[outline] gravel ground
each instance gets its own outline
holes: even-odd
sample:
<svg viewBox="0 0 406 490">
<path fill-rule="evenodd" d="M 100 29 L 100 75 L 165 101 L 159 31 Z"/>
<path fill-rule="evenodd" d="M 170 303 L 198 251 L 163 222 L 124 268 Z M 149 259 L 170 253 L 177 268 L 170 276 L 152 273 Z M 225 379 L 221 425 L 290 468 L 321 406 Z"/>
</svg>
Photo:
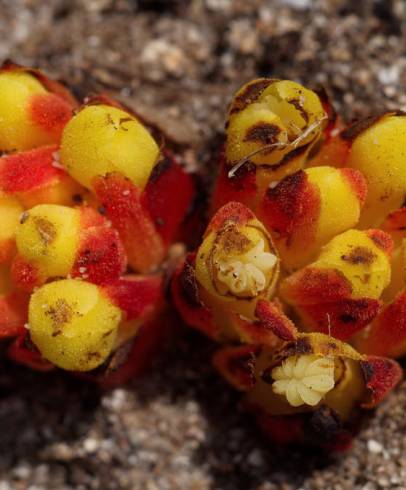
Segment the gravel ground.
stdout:
<svg viewBox="0 0 406 490">
<path fill-rule="evenodd" d="M 324 83 L 330 91 L 340 112 L 349 120 L 387 108 L 406 108 L 406 51 L 406 3 L 402 0 L 351 1 L 273 0 L 127 0 L 0 0 L 0 56 L 42 68 L 69 83 L 79 95 L 104 89 L 114 93 L 161 127 L 177 142 L 187 163 L 207 170 L 221 132 L 225 107 L 234 89 L 256 75 L 292 78 L 310 85 Z M 0 490 L 23 489 L 223 490 L 406 489 L 406 446 L 405 429 L 406 383 L 401 386 L 366 422 L 351 451 L 336 457 L 306 451 L 278 451 L 265 441 L 251 420 L 239 409 L 239 397 L 218 378 L 210 365 L 211 344 L 202 337 L 185 329 L 145 376 L 129 386 L 100 395 L 94 387 L 60 374 L 44 375 L 30 372 L 2 361 L 0 375 Z"/>
</svg>

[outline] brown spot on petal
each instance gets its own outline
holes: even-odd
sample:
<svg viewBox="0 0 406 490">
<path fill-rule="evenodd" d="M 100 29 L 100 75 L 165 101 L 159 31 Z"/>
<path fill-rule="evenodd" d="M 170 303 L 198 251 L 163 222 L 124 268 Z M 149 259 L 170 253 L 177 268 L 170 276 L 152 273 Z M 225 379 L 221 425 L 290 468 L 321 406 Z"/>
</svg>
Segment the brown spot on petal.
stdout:
<svg viewBox="0 0 406 490">
<path fill-rule="evenodd" d="M 278 141 L 277 137 L 281 131 L 280 127 L 276 125 L 263 122 L 257 122 L 256 124 L 250 127 L 247 131 L 245 135 L 244 141 L 247 142 L 253 141 L 257 142 L 261 142 L 267 145 L 275 143 Z"/>
<path fill-rule="evenodd" d="M 54 225 L 48 220 L 44 218 L 33 216 L 34 223 L 41 241 L 45 246 L 51 244 L 55 239 L 57 234 Z"/>
<path fill-rule="evenodd" d="M 218 241 L 219 247 L 222 253 L 229 254 L 236 254 L 243 253 L 251 243 L 251 242 L 246 236 L 239 232 L 237 228 L 233 226 L 229 227 L 224 230 L 224 231 L 220 236 Z"/>
<path fill-rule="evenodd" d="M 402 111 L 392 111 L 390 112 L 386 111 L 360 120 L 351 125 L 350 127 L 342 132 L 341 135 L 343 139 L 352 141 L 365 131 L 377 123 L 378 121 L 387 116 L 405 116 L 406 113 Z"/>
<path fill-rule="evenodd" d="M 63 326 L 71 321 L 75 314 L 75 312 L 70 304 L 64 299 L 60 298 L 51 306 L 45 311 L 45 314 L 50 317 L 55 331 L 56 332 L 60 331 Z M 54 334 L 57 335 L 58 333 Z"/>
<path fill-rule="evenodd" d="M 368 265 L 372 264 L 377 256 L 372 251 L 365 247 L 358 246 L 351 249 L 350 253 L 342 255 L 341 259 L 352 264 L 357 265 L 361 264 Z"/>
<path fill-rule="evenodd" d="M 299 99 L 292 99 L 288 101 L 288 102 L 294 106 L 300 113 L 305 122 L 308 123 L 309 119 L 309 115 L 308 114 L 302 105 Z"/>
<path fill-rule="evenodd" d="M 262 93 L 268 86 L 277 81 L 277 79 L 265 79 L 259 79 L 250 83 L 246 85 L 242 92 L 235 97 L 230 108 L 230 115 L 241 111 L 247 107 L 250 104 L 256 101 Z"/>
</svg>

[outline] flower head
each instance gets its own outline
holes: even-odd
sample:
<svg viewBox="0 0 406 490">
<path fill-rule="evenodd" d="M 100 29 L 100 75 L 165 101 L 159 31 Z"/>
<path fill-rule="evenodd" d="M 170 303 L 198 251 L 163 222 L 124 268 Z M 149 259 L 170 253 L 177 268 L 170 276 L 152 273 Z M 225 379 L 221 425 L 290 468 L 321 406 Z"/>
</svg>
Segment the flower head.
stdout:
<svg viewBox="0 0 406 490">
<path fill-rule="evenodd" d="M 227 126 L 226 157 L 228 164 L 237 167 L 241 164 L 249 162 L 255 165 L 264 166 L 277 170 L 284 158 L 301 148 L 301 157 L 295 161 L 299 169 L 308 151 L 321 134 L 324 122 L 327 118 L 319 98 L 315 93 L 292 81 L 269 79 L 258 79 L 247 84 L 236 93 L 229 109 Z"/>
<path fill-rule="evenodd" d="M 222 301 L 239 300 L 252 300 L 260 296 L 269 296 L 277 278 L 279 267 L 279 261 L 270 237 L 262 225 L 249 210 L 242 205 L 235 203 L 231 203 L 223 207 L 214 217 L 207 230 L 203 242 L 196 253 L 196 278 L 200 285 L 213 296 Z"/>
</svg>

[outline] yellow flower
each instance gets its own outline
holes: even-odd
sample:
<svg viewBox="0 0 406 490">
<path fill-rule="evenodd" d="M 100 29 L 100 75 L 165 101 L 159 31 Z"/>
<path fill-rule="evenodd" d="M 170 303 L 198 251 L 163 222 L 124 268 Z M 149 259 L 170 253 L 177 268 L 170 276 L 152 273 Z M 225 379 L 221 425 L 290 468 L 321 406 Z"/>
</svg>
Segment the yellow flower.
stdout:
<svg viewBox="0 0 406 490">
<path fill-rule="evenodd" d="M 380 226 L 388 213 L 402 206 L 406 192 L 406 116 L 389 113 L 370 122 L 368 127 L 364 120 L 360 122 L 361 131 L 357 133 L 357 127 L 354 128 L 355 134 L 349 155 L 348 166 L 361 171 L 367 180 L 368 188 L 367 198 L 360 220 L 362 227 Z M 350 127 L 348 137 L 352 136 Z"/>
<path fill-rule="evenodd" d="M 67 279 L 52 282 L 40 287 L 31 297 L 29 308 L 29 322 L 31 339 L 40 351 L 43 357 L 62 369 L 77 371 L 86 371 L 94 369 L 105 361 L 113 349 L 117 338 L 117 331 L 122 315 L 120 309 L 114 305 L 98 286 L 84 281 Z"/>
<path fill-rule="evenodd" d="M 240 163 L 249 161 L 255 165 L 279 168 L 281 161 L 293 152 L 300 152 L 299 158 L 289 158 L 289 169 L 293 160 L 295 171 L 303 165 L 311 146 L 319 139 L 324 122 L 327 118 L 317 94 L 295 82 L 286 80 L 264 79 L 257 79 L 247 84 L 236 93 L 230 107 L 227 125 L 226 158 L 229 165 L 239 166 Z"/>
<path fill-rule="evenodd" d="M 144 126 L 132 115 L 118 108 L 102 104 L 84 106 L 69 122 L 63 131 L 60 154 L 62 164 L 70 175 L 87 188 L 92 189 L 94 177 L 103 176 L 109 173 L 117 172 L 126 177 L 135 185 L 141 189 L 144 188 L 159 157 L 159 148 L 155 141 Z"/>
</svg>

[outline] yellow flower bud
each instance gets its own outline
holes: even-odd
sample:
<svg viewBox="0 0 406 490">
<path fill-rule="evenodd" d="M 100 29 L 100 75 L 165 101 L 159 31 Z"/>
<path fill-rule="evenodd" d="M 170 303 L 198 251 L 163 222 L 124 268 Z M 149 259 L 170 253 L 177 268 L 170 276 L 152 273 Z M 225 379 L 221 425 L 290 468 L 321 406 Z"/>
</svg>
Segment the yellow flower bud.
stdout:
<svg viewBox="0 0 406 490">
<path fill-rule="evenodd" d="M 95 177 L 117 172 L 130 179 L 132 183 L 141 189 L 144 188 L 159 157 L 159 147 L 145 127 L 133 116 L 121 109 L 103 104 L 87 105 L 73 117 L 66 126 L 63 132 L 60 154 L 61 162 L 69 174 L 76 180 L 86 187 L 92 189 L 92 182 Z"/>
<path fill-rule="evenodd" d="M 226 159 L 229 165 L 238 167 L 240 164 L 248 162 L 272 171 L 272 179 L 288 174 L 302 167 L 310 149 L 320 136 L 326 116 L 319 98 L 314 92 L 292 81 L 268 79 L 258 79 L 247 84 L 238 91 L 233 100 L 230 107 L 226 129 L 227 134 L 226 147 Z M 285 165 L 289 167 L 287 171 Z"/>
<path fill-rule="evenodd" d="M 318 301 L 323 302 L 346 298 L 371 298 L 378 299 L 389 282 L 391 277 L 390 258 L 392 250 L 392 244 L 390 236 L 378 230 L 361 231 L 352 229 L 338 235 L 322 248 L 319 258 L 314 262 L 286 278 L 281 285 L 282 296 L 291 304 L 313 304 Z"/>
<path fill-rule="evenodd" d="M 21 72 L 4 72 L 0 74 L 0 148 L 5 151 L 29 149 L 35 146 L 39 146 L 50 142 L 49 136 L 39 129 L 35 127 L 27 116 L 27 106 L 30 96 L 38 94 L 45 94 L 46 90 L 38 80 L 33 76 L 27 73 Z"/>
<path fill-rule="evenodd" d="M 21 223 L 18 227 L 16 235 L 17 248 L 19 255 L 27 261 L 35 265 L 45 277 L 63 277 L 69 273 L 74 263 L 79 241 L 79 228 L 80 214 L 78 210 L 60 205 L 43 204 L 34 207 L 22 215 Z"/>
<path fill-rule="evenodd" d="M 358 230 L 349 230 L 333 238 L 323 249 L 317 261 L 309 266 L 320 269 L 333 269 L 340 272 L 348 281 L 351 285 L 352 290 L 351 297 L 356 298 L 366 297 L 373 298 L 379 298 L 382 292 L 389 283 L 391 275 L 390 262 L 391 245 L 389 249 L 384 247 L 373 238 L 377 235 Z"/>
<path fill-rule="evenodd" d="M 53 86 L 56 91 L 59 86 L 56 82 L 52 82 L 40 73 L 36 76 L 28 71 L 20 67 L 8 68 L 3 67 L 0 73 L 0 151 L 27 150 L 59 141 L 62 128 L 70 117 L 73 105 L 73 100 L 68 99 L 68 95 L 64 96 L 59 93 L 48 91 L 46 85 Z"/>
<path fill-rule="evenodd" d="M 391 276 L 390 258 L 393 244 L 389 235 L 380 230 L 349 230 L 334 238 L 322 248 L 319 258 L 314 262 L 290 275 L 282 281 L 280 291 L 282 298 L 294 307 L 301 320 L 301 326 L 305 331 L 330 332 L 334 337 L 345 340 L 367 325 L 378 313 L 380 305 L 379 299 L 384 289 L 388 286 Z"/>
<path fill-rule="evenodd" d="M 361 171 L 367 180 L 368 190 L 366 202 L 361 217 L 360 223 L 362 227 L 379 226 L 388 213 L 396 209 L 402 205 L 406 194 L 406 116 L 389 113 L 379 118 L 369 120 L 369 125 L 364 122 L 363 126 L 355 127 L 351 133 L 351 128 L 346 134 L 353 139 L 348 162 L 348 166 Z"/>
<path fill-rule="evenodd" d="M 83 281 L 67 279 L 49 283 L 41 287 L 32 295 L 29 306 L 29 323 L 31 339 L 41 353 L 43 357 L 62 369 L 77 371 L 86 371 L 94 369 L 105 361 L 110 354 L 115 344 L 117 333 L 117 329 L 121 319 L 121 312 L 119 308 L 113 305 L 97 286 Z"/>
<path fill-rule="evenodd" d="M 253 337 L 251 327 L 257 319 L 255 311 L 259 300 L 272 297 L 279 275 L 279 259 L 270 236 L 262 224 L 248 208 L 239 202 L 229 202 L 214 215 L 205 232 L 202 243 L 195 254 L 191 255 L 175 275 L 173 286 L 174 300 L 184 316 L 185 320 L 219 341 L 236 341 L 250 342 Z M 193 301 L 200 304 L 202 308 L 194 310 L 200 314 L 195 315 L 187 303 L 192 289 Z M 205 317 L 207 321 L 201 319 Z"/>
<path fill-rule="evenodd" d="M 261 218 L 273 237 L 276 245 L 281 256 L 282 264 L 287 270 L 295 269 L 304 265 L 315 258 L 323 245 L 339 233 L 355 226 L 359 218 L 361 207 L 365 199 L 366 189 L 365 181 L 360 173 L 352 169 L 338 169 L 326 166 L 306 169 L 286 177 L 276 186 L 268 189 L 261 205 Z"/>
<path fill-rule="evenodd" d="M 348 229 L 353 227 L 357 224 L 364 199 L 365 201 L 366 189 L 365 183 L 361 174 L 355 175 L 345 170 L 331 167 L 315 167 L 304 171 L 308 175 L 309 183 L 317 187 L 320 194 L 320 211 L 317 224 L 314 248 L 318 249 L 336 235 Z"/>
</svg>

